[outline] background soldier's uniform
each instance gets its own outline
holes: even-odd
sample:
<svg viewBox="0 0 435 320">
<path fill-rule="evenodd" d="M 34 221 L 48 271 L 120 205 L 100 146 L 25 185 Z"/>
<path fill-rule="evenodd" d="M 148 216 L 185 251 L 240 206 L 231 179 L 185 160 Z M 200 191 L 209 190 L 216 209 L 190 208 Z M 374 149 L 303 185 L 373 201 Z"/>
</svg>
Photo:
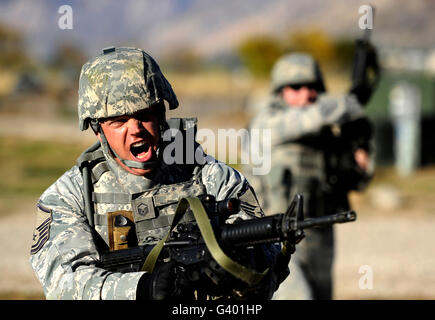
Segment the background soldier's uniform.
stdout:
<svg viewBox="0 0 435 320">
<path fill-rule="evenodd" d="M 305 107 L 290 107 L 279 95 L 272 95 L 270 102 L 251 122 L 250 129 L 271 129 L 271 172 L 265 176 L 258 176 L 257 180 L 261 185 L 261 191 L 257 189 L 257 193 L 263 193 L 260 197 L 263 208 L 268 215 L 285 211 L 296 193 L 302 194 L 304 198 L 304 212 L 306 217 L 317 217 L 348 210 L 349 206 L 347 195 L 350 188 L 340 186 L 337 175 L 342 182 L 343 177 L 335 174 L 331 168 L 331 161 L 335 161 L 334 169 L 342 170 L 341 165 L 342 152 L 346 151 L 346 161 L 353 161 L 353 148 L 362 148 L 368 150 L 369 135 L 349 142 L 339 131 L 341 126 L 332 124 L 364 121 L 361 108 L 352 94 L 335 100 L 321 94 L 315 103 Z M 298 245 L 290 263 L 291 275 L 281 284 L 273 299 L 332 299 L 332 265 L 334 254 L 334 241 L 333 226 L 320 229 L 305 230 L 306 238 Z M 299 66 L 299 70 L 294 71 L 290 66 L 281 67 L 281 83 L 271 84 L 274 89 L 290 83 L 307 83 L 319 78 L 313 71 L 319 72 L 317 68 L 305 62 L 304 58 L 293 54 L 292 58 L 301 58 L 302 62 Z M 369 179 L 362 172 L 360 180 L 355 183 L 360 188 Z M 344 145 L 347 151 L 334 147 Z M 349 168 L 351 172 L 356 168 Z M 305 80 L 304 73 L 308 75 Z M 299 82 L 298 75 L 302 78 Z"/>
<path fill-rule="evenodd" d="M 77 164 L 69 170 L 42 194 L 38 203 L 37 222 L 33 237 L 30 262 L 44 289 L 47 299 L 135 299 L 137 295 L 137 286 L 144 272 L 121 273 L 108 271 L 98 267 L 100 253 L 113 247 L 114 237 L 117 246 L 122 247 L 132 239 L 141 245 L 160 240 L 169 231 L 170 217 L 174 212 L 180 197 L 211 195 L 218 201 L 234 197 L 241 200 L 241 210 L 234 218 L 248 219 L 264 215 L 253 191 L 246 179 L 237 171 L 222 163 L 208 157 L 206 163 L 186 166 L 176 164 L 168 166 L 160 160 L 148 178 L 129 173 L 120 167 L 108 150 L 109 146 L 104 139 L 102 144 L 98 143 L 91 147 L 80 156 Z M 100 119 L 116 115 L 130 114 L 149 107 L 152 101 L 159 101 L 159 94 L 173 106 L 178 104 L 169 84 L 160 72 L 154 60 L 141 50 L 129 48 L 109 49 L 82 68 L 79 96 L 79 110 L 80 126 L 83 131 L 89 125 L 88 118 Z M 119 234 L 111 230 L 111 221 L 108 213 L 121 210 L 131 212 L 133 234 Z M 86 187 L 82 170 L 85 162 L 93 163 L 90 169 L 94 228 L 90 226 L 86 213 Z M 276 288 L 275 278 L 272 274 L 268 287 L 271 292 L 264 292 L 265 298 L 270 297 Z M 264 253 L 272 260 L 277 253 L 272 247 Z"/>
</svg>

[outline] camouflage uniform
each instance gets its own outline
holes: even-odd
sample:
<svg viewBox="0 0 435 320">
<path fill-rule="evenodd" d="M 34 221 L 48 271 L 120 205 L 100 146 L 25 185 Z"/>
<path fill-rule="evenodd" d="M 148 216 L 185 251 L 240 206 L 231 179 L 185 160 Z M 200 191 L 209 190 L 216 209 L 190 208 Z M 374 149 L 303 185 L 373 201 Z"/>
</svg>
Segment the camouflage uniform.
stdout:
<svg viewBox="0 0 435 320">
<path fill-rule="evenodd" d="M 305 107 L 292 108 L 276 93 L 286 84 L 300 84 L 317 82 L 318 92 L 322 93 L 324 89 L 319 68 L 312 58 L 304 54 L 290 54 L 279 60 L 272 71 L 272 94 L 268 106 L 253 119 L 250 125 L 250 129 L 271 129 L 271 170 L 268 175 L 258 177 L 263 192 L 262 207 L 269 214 L 284 212 L 296 193 L 303 194 L 305 216 L 314 217 L 335 213 L 349 209 L 347 198 L 347 190 L 332 188 L 328 181 L 327 162 L 330 155 L 326 152 L 337 140 L 331 132 L 332 125 L 354 121 L 362 117 L 362 110 L 354 96 L 350 95 L 337 99 L 333 99 L 321 94 L 316 102 Z M 291 276 L 286 279 L 275 294 L 273 299 L 331 299 L 332 295 L 331 278 L 334 242 L 333 227 L 327 227 L 320 229 L 306 230 L 306 238 L 298 245 L 290 263 Z"/>
<path fill-rule="evenodd" d="M 108 212 L 120 210 L 132 211 L 138 244 L 145 244 L 162 238 L 169 228 L 170 217 L 174 214 L 177 203 L 181 197 L 211 195 L 219 201 L 232 197 L 240 198 L 242 211 L 236 216 L 245 220 L 263 215 L 252 189 L 243 175 L 228 166 L 209 157 L 206 162 L 188 167 L 181 165 L 167 165 L 161 161 L 156 164 L 151 175 L 146 177 L 128 173 L 116 161 L 104 144 L 97 143 L 82 154 L 77 164 L 65 173 L 41 195 L 37 207 L 37 219 L 31 251 L 30 263 L 42 285 L 47 299 L 135 299 L 139 280 L 145 272 L 120 273 L 107 271 L 98 267 L 100 253 L 109 247 L 111 235 L 108 231 Z M 175 94 L 151 57 L 139 49 L 127 48 L 110 49 L 84 65 L 80 79 L 79 104 L 80 129 L 84 130 L 89 126 L 91 119 L 133 113 L 148 106 L 162 98 L 169 102 L 171 109 L 178 105 Z M 86 214 L 85 192 L 86 188 L 82 168 L 86 161 L 94 162 L 91 171 L 93 219 L 95 227 L 91 226 Z M 276 287 L 272 282 L 271 288 Z"/>
</svg>

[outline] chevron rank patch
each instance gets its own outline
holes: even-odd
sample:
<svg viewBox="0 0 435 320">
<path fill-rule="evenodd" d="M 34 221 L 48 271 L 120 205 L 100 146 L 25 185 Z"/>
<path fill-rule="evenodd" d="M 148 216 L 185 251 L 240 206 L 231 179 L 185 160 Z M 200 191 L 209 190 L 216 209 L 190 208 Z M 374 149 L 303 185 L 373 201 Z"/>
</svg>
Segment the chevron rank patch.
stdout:
<svg viewBox="0 0 435 320">
<path fill-rule="evenodd" d="M 38 203 L 37 206 L 37 217 L 35 229 L 33 233 L 32 240 L 32 244 L 30 254 L 32 255 L 37 253 L 43 246 L 49 238 L 50 229 L 50 225 L 52 220 L 52 214 L 51 210 Z"/>
</svg>

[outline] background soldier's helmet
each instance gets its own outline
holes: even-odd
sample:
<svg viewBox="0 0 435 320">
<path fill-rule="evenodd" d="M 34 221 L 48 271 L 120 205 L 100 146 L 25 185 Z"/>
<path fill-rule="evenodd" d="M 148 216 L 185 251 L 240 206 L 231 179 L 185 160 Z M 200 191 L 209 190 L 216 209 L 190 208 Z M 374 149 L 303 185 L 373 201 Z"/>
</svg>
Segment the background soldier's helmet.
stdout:
<svg viewBox="0 0 435 320">
<path fill-rule="evenodd" d="M 170 110 L 178 107 L 177 98 L 171 86 L 162 73 L 158 65 L 152 57 L 142 50 L 134 48 L 115 48 L 111 47 L 103 50 L 103 54 L 97 56 L 87 62 L 82 68 L 79 81 L 78 104 L 79 126 L 81 130 L 86 130 L 89 126 L 91 120 L 123 115 L 128 115 L 150 107 L 155 104 L 167 102 Z"/>
<path fill-rule="evenodd" d="M 292 53 L 283 56 L 273 66 L 271 73 L 271 91 L 275 93 L 279 92 L 285 85 L 292 85 L 311 84 L 315 85 L 319 93 L 325 92 L 325 88 L 322 75 L 318 64 L 311 55 L 303 53 Z"/>
</svg>

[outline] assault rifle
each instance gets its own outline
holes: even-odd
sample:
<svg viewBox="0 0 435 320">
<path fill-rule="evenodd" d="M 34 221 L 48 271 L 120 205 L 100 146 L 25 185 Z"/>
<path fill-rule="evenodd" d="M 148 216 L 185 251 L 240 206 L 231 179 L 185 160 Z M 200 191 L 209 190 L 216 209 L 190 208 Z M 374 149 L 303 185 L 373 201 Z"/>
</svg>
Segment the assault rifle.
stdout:
<svg viewBox="0 0 435 320">
<path fill-rule="evenodd" d="M 380 69 L 376 49 L 370 42 L 371 29 L 365 29 L 362 37 L 356 40 L 355 47 L 355 51 L 352 72 L 351 77 L 352 85 L 350 91 L 351 93 L 355 94 L 358 100 L 362 105 L 366 105 L 370 98 L 380 78 Z M 373 16 L 374 14 L 374 8 L 372 8 Z"/>
<path fill-rule="evenodd" d="M 155 254 L 155 263 L 164 263 L 169 260 L 176 262 L 178 269 L 183 276 L 197 288 L 199 287 L 209 295 L 211 291 L 215 292 L 213 288 L 219 287 L 219 279 L 215 279 L 209 269 L 210 261 L 215 261 L 224 269 L 233 275 L 236 280 L 240 279 L 246 283 L 256 283 L 260 279 L 259 274 L 251 271 L 235 262 L 232 266 L 227 260 L 216 257 L 216 249 L 209 237 L 212 232 L 218 244 L 225 253 L 243 263 L 243 255 L 247 252 L 265 244 L 284 243 L 290 243 L 290 247 L 294 249 L 294 245 L 300 242 L 304 237 L 304 229 L 320 227 L 340 223 L 356 221 L 356 213 L 351 211 L 315 218 L 303 219 L 303 197 L 297 194 L 285 213 L 246 220 L 237 221 L 232 224 L 225 224 L 225 220 L 240 211 L 241 203 L 235 198 L 218 202 L 211 196 L 207 196 L 200 200 L 196 198 L 188 198 L 187 200 L 196 199 L 205 209 L 207 220 L 212 229 L 207 232 L 204 228 L 204 223 L 195 212 L 193 202 L 189 202 L 197 223 L 179 223 L 170 234 L 167 240 L 161 243 L 161 252 Z M 101 267 L 110 271 L 123 272 L 128 272 L 144 270 L 143 266 L 160 244 L 156 243 L 103 253 L 101 257 Z M 237 269 L 237 265 L 242 269 Z"/>
<path fill-rule="evenodd" d="M 346 122 L 337 126 L 324 126 L 322 133 L 322 145 L 328 146 L 325 150 L 324 155 L 327 180 L 331 190 L 335 193 L 346 193 L 351 190 L 361 190 L 366 187 L 371 179 L 371 175 L 359 167 L 355 160 L 355 150 L 362 149 L 370 152 L 370 141 L 373 136 L 373 127 L 368 118 L 363 117 L 352 121 Z M 381 71 L 375 46 L 370 41 L 371 29 L 366 28 L 361 38 L 355 40 L 355 49 L 351 77 L 351 84 L 350 93 L 354 94 L 361 105 L 365 107 L 369 101 L 379 81 L 381 75 Z M 374 7 L 372 7 L 373 21 L 374 19 Z"/>
</svg>

